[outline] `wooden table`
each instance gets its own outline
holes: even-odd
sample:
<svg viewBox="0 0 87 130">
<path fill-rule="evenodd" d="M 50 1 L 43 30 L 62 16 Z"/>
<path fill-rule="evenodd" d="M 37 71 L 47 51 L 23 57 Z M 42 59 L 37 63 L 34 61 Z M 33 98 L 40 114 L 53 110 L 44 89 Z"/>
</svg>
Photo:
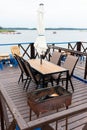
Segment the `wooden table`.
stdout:
<svg viewBox="0 0 87 130">
<path fill-rule="evenodd" d="M 8 53 L 1 53 L 0 56 L 0 70 L 3 70 L 3 63 L 5 63 L 10 60 L 10 57 Z"/>
<path fill-rule="evenodd" d="M 42 60 L 42 64 L 40 64 L 40 59 L 29 59 L 28 62 L 30 63 L 31 67 L 37 71 L 39 72 L 37 73 L 40 73 L 42 77 L 43 81 L 43 85 L 44 83 L 44 77 L 47 75 L 55 74 L 60 73 L 66 72 L 66 78 L 67 76 L 66 81 L 66 91 L 68 88 L 68 80 L 69 70 L 66 69 L 62 67 L 57 65 L 45 60 Z"/>
<path fill-rule="evenodd" d="M 0 60 L 7 59 L 9 59 L 10 58 L 8 53 L 1 53 L 0 56 Z"/>
</svg>

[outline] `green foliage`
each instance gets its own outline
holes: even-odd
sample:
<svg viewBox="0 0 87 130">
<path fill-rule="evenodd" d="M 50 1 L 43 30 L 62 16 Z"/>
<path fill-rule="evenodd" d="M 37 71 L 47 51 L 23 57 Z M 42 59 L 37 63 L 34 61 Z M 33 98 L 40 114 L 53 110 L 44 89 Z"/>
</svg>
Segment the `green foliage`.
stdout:
<svg viewBox="0 0 87 130">
<path fill-rule="evenodd" d="M 10 32 L 8 33 L 12 32 L 16 32 L 14 30 L 4 29 L 0 28 L 0 33 L 7 33 Z"/>
</svg>

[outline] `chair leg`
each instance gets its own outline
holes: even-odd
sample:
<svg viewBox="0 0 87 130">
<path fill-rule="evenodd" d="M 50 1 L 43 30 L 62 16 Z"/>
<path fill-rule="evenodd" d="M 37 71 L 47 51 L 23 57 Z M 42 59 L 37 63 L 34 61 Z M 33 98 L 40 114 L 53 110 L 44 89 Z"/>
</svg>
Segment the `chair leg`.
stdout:
<svg viewBox="0 0 87 130">
<path fill-rule="evenodd" d="M 52 86 L 54 86 L 53 82 L 53 78 L 51 77 L 50 81 Z"/>
<path fill-rule="evenodd" d="M 69 81 L 70 79 L 70 83 L 73 91 L 74 93 L 74 88 L 70 77 Z"/>
<path fill-rule="evenodd" d="M 18 85 L 22 77 L 22 72 L 19 78 L 18 83 Z"/>
<path fill-rule="evenodd" d="M 53 80 L 52 82 L 51 80 L 51 85 L 54 86 Z"/>
<path fill-rule="evenodd" d="M 27 85 L 28 78 L 27 76 L 27 78 L 24 85 L 23 89 L 25 89 L 26 83 Z"/>
<path fill-rule="evenodd" d="M 60 80 L 63 80 L 60 78 L 60 74 L 57 80 L 57 86 L 59 84 Z"/>
<path fill-rule="evenodd" d="M 26 88 L 26 92 L 28 88 L 32 79 L 30 77 L 30 79 Z"/>
<path fill-rule="evenodd" d="M 23 74 L 22 72 L 22 83 L 24 81 Z"/>
</svg>

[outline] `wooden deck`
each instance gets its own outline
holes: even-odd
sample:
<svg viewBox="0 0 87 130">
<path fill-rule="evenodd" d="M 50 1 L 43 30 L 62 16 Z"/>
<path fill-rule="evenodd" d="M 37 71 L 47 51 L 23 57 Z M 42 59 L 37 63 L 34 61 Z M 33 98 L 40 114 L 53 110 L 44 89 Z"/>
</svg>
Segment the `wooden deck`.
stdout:
<svg viewBox="0 0 87 130">
<path fill-rule="evenodd" d="M 30 85 L 30 87 L 27 92 L 24 90 L 23 89 L 23 83 L 18 84 L 18 80 L 20 73 L 20 72 L 19 68 L 9 67 L 5 68 L 4 67 L 3 71 L 0 71 L 0 82 L 3 86 L 11 99 L 16 106 L 18 110 L 27 124 L 29 121 L 29 107 L 27 103 L 27 94 L 29 91 L 33 91 L 35 89 L 35 85 L 33 84 Z M 69 109 L 73 108 L 82 104 L 85 105 L 83 104 L 87 103 L 87 84 L 81 81 L 74 78 L 72 78 L 75 90 L 75 91 L 72 95 L 72 104 L 69 108 Z M 82 129 L 86 122 L 87 124 L 87 112 L 83 112 L 85 113 L 78 114 L 74 116 L 68 118 L 68 130 L 82 130 Z M 65 121 L 64 119 L 58 122 L 59 129 L 61 126 L 61 130 L 64 130 L 65 126 Z M 36 119 L 36 116 L 33 112 L 32 120 Z M 55 123 L 51 123 L 50 125 L 54 128 L 55 127 Z M 9 112 L 9 119 L 11 120 L 12 118 Z M 71 91 L 72 93 L 71 87 L 69 87 L 69 91 Z M 58 111 L 60 111 L 64 110 L 62 109 L 60 110 Z"/>
</svg>

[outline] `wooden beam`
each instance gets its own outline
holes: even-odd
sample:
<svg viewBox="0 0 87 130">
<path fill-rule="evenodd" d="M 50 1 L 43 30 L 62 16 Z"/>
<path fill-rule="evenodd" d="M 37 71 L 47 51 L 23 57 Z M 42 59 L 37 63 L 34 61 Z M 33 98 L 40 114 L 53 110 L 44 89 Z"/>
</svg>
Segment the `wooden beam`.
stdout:
<svg viewBox="0 0 87 130">
<path fill-rule="evenodd" d="M 34 128 L 39 126 L 39 127 L 45 124 L 45 125 L 55 121 L 58 120 L 63 119 L 67 117 L 74 116 L 75 114 L 79 114 L 83 112 L 87 111 L 87 104 L 86 102 L 83 106 L 83 104 L 75 107 L 73 108 L 68 109 L 60 112 L 54 113 L 56 114 L 51 114 L 51 115 L 40 118 L 33 121 L 31 121 L 28 123 L 29 127 L 30 128 Z"/>
<path fill-rule="evenodd" d="M 2 84 L 0 84 L 0 87 L 1 95 L 5 101 L 5 102 L 7 105 L 10 111 L 13 116 L 13 117 L 17 123 L 20 129 L 21 130 L 27 130 L 28 126 L 27 124 L 22 117 L 19 112 L 15 105 L 11 99 L 8 95 Z"/>
</svg>

